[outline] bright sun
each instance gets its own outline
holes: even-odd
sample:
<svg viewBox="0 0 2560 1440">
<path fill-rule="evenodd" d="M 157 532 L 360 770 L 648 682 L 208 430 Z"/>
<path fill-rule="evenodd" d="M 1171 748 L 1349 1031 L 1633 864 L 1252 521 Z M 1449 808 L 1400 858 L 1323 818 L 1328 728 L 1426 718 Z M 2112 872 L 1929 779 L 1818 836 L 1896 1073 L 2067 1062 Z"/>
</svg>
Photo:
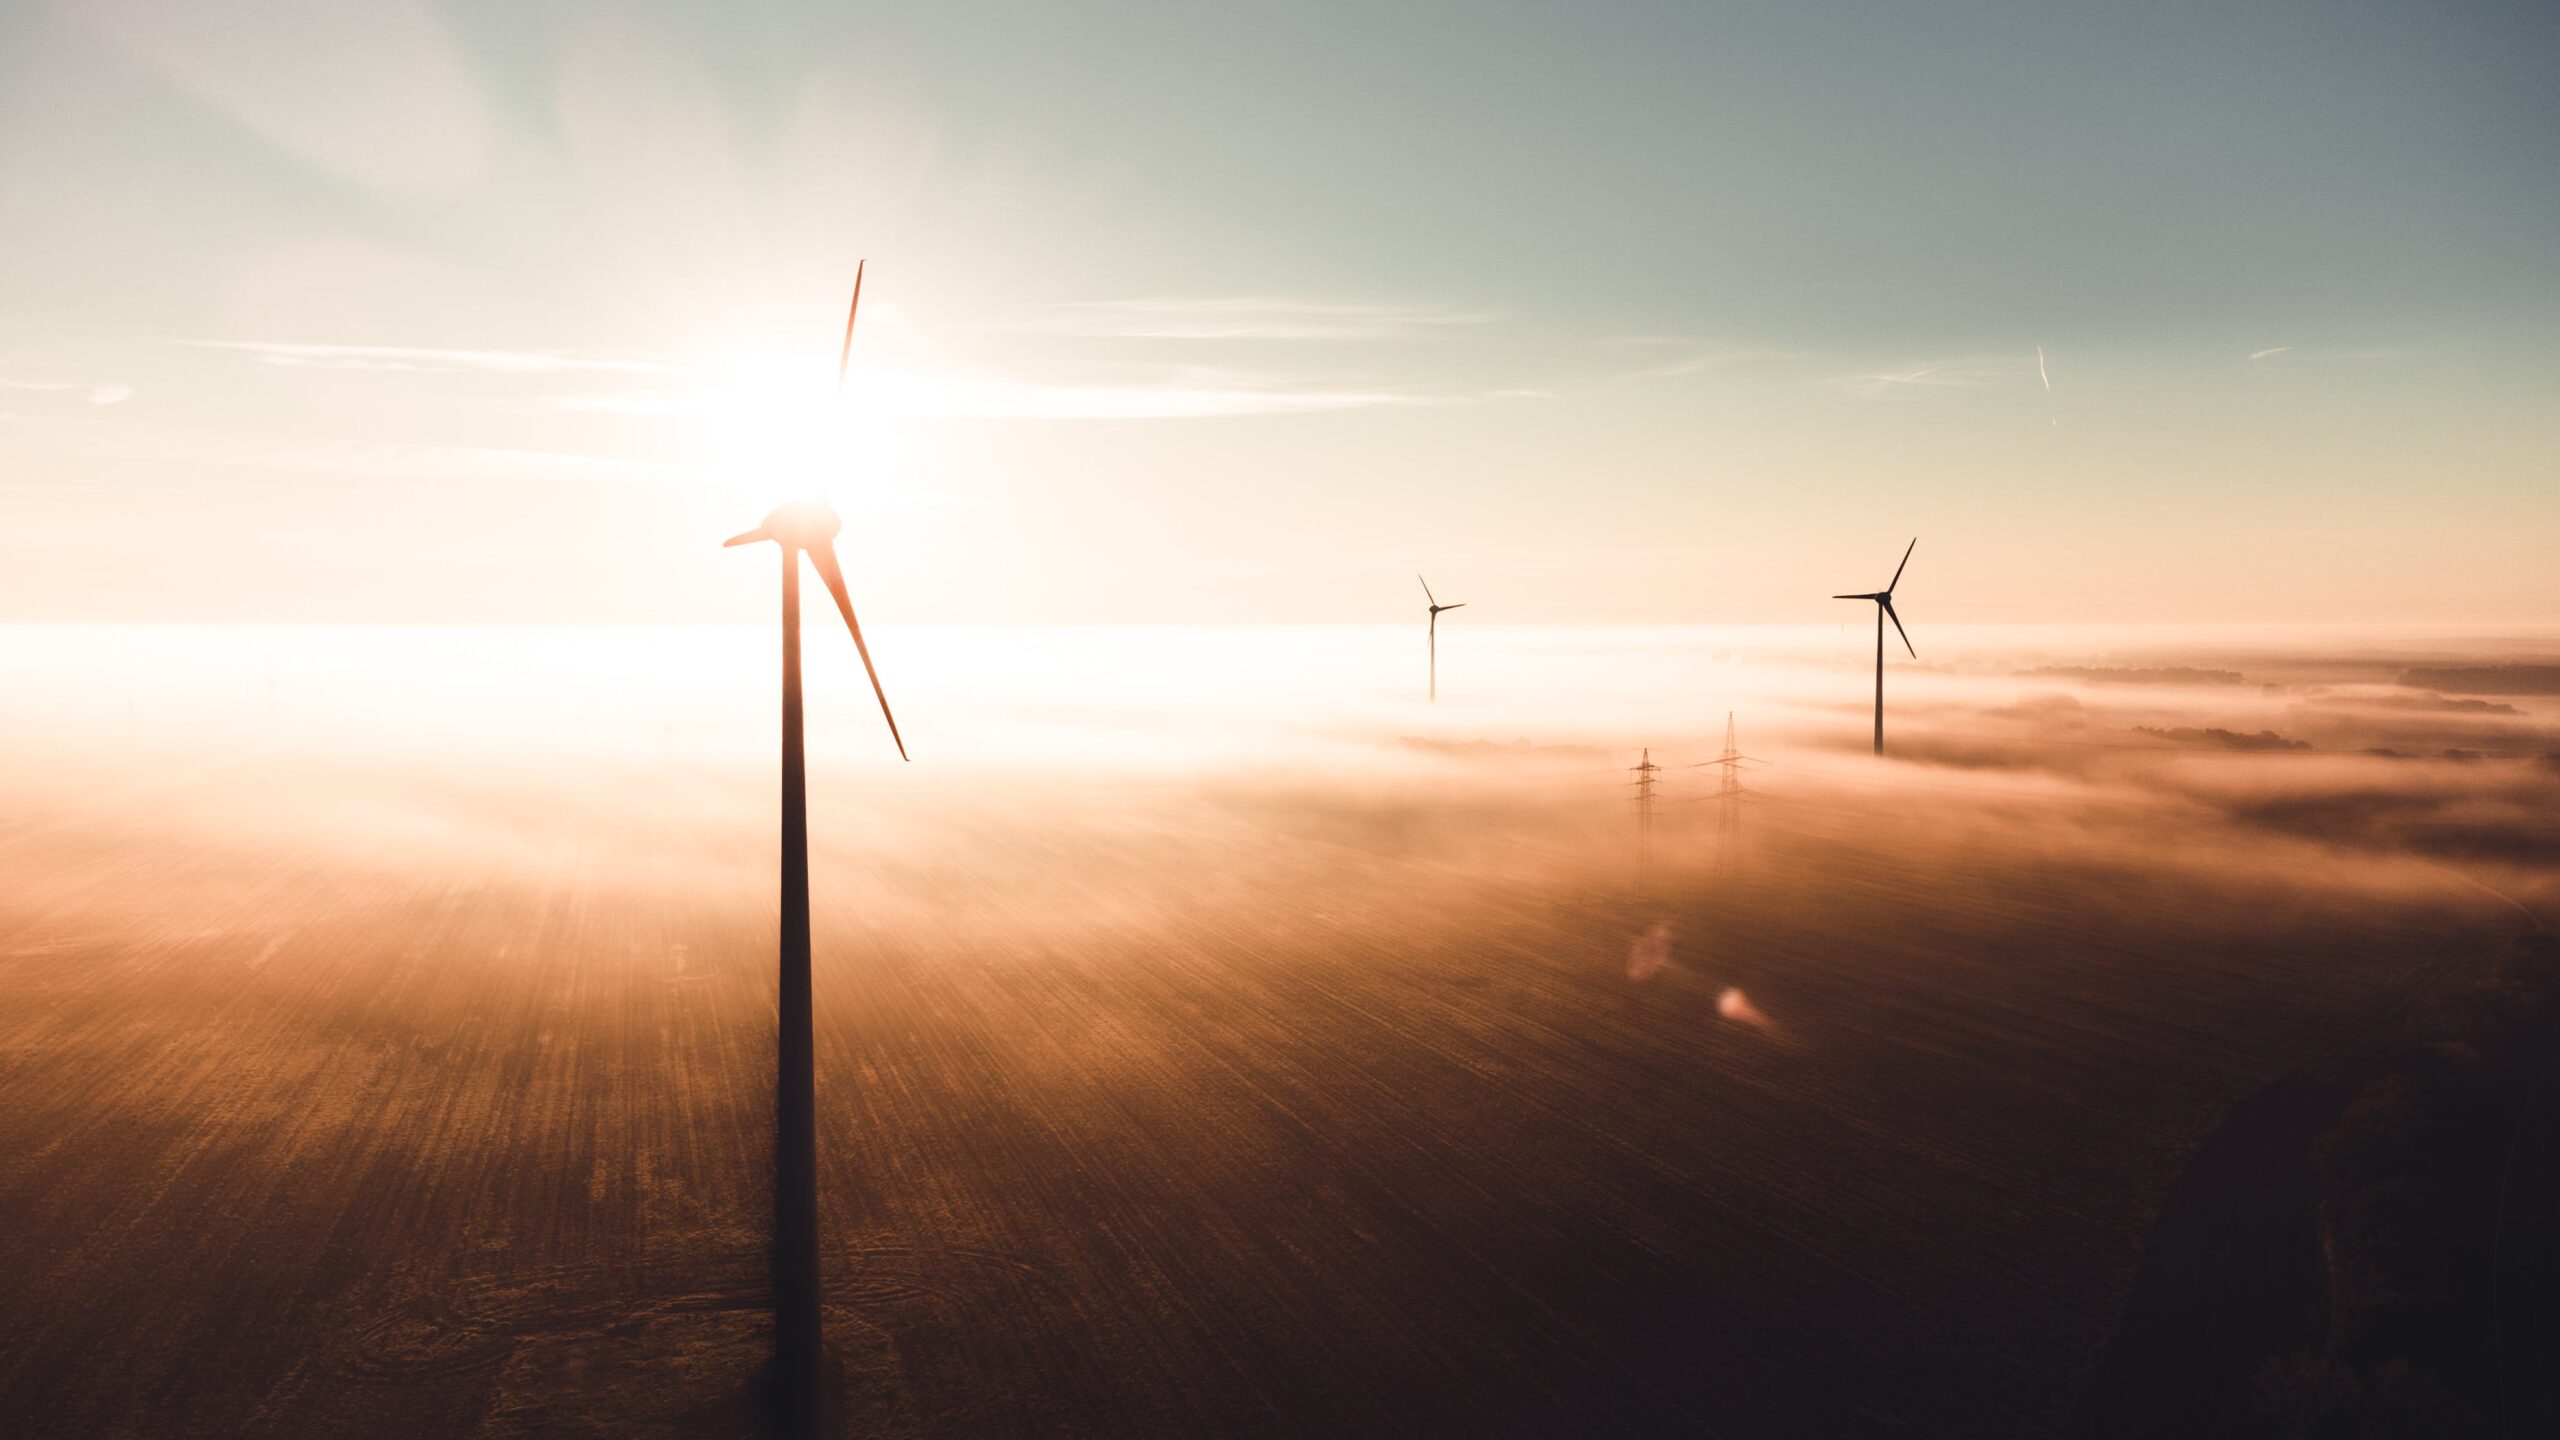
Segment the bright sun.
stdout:
<svg viewBox="0 0 2560 1440">
<path fill-rule="evenodd" d="M 787 360 L 759 351 L 738 351 L 705 368 L 697 414 L 695 441 L 702 483 L 758 514 L 787 500 L 818 496 L 845 507 L 884 501 L 908 489 L 914 473 L 913 435 L 904 419 L 867 400 L 864 373 L 858 363 L 839 397 L 831 370 L 804 354 Z"/>
</svg>

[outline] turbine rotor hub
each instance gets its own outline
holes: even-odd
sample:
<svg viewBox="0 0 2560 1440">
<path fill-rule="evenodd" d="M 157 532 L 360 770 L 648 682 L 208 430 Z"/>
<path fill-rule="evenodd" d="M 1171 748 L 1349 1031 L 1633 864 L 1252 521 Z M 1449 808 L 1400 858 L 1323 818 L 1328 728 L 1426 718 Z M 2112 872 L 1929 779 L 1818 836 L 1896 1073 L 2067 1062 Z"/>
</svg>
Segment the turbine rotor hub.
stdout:
<svg viewBox="0 0 2560 1440">
<path fill-rule="evenodd" d="M 761 527 L 768 536 L 788 546 L 809 549 L 829 544 L 842 530 L 842 521 L 823 501 L 807 500 L 787 504 L 769 513 Z"/>
</svg>

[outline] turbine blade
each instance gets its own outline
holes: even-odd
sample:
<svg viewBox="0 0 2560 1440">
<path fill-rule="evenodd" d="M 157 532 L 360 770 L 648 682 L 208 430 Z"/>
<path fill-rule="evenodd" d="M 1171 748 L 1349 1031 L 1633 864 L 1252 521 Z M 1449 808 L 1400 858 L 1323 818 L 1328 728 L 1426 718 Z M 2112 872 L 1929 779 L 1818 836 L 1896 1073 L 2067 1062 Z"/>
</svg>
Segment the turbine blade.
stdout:
<svg viewBox="0 0 2560 1440">
<path fill-rule="evenodd" d="M 723 542 L 725 548 L 758 542 L 773 538 L 768 531 L 761 527 L 733 536 Z"/>
<path fill-rule="evenodd" d="M 856 281 L 848 314 L 847 324 L 839 361 L 838 394 L 842 394 L 849 365 L 850 351 L 859 304 L 863 275 L 867 260 L 858 260 Z"/>
<path fill-rule="evenodd" d="M 1906 549 L 1906 553 L 1898 567 L 1892 580 L 1882 594 L 1890 595 L 1895 588 L 1913 550 L 1916 546 L 1916 535 Z"/>
<path fill-rule="evenodd" d="M 807 552 L 846 621 L 902 759 L 908 759 L 897 725 L 868 650 L 831 543 L 822 542 L 809 548 Z"/>
<path fill-rule="evenodd" d="M 1432 593 L 1425 580 L 1417 573 L 1417 580 L 1425 590 L 1427 600 L 1434 608 L 1438 608 L 1436 598 Z"/>
<path fill-rule="evenodd" d="M 1901 636 L 1912 658 L 1916 659 L 1916 649 L 1913 649 L 1889 598 L 1878 601 L 1885 615 L 1892 619 L 1897 634 Z"/>
<path fill-rule="evenodd" d="M 1882 596 L 1878 593 L 1860 593 L 1858 594 L 1848 594 L 1836 595 L 1830 598 L 1879 600 Z"/>
<path fill-rule="evenodd" d="M 1459 602 L 1459 603 L 1442 606 L 1438 606 L 1437 608 L 1444 611 L 1459 608 L 1465 608 L 1465 602 Z"/>
</svg>

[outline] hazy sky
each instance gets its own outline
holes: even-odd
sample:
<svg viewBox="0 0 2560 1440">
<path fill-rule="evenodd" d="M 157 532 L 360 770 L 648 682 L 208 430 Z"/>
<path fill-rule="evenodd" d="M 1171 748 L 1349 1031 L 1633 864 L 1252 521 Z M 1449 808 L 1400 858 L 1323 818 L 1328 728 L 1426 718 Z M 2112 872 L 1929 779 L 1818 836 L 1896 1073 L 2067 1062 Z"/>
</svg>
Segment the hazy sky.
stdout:
<svg viewBox="0 0 2560 1440">
<path fill-rule="evenodd" d="M 760 5 L 41 0 L 0 9 L 0 619 L 743 619 L 771 606 L 770 564 L 716 548 L 778 500 L 822 487 L 847 515 L 846 560 L 869 620 L 1418 619 L 1417 568 L 1474 619 L 1755 622 L 1834 619 L 1829 592 L 1877 586 L 1919 533 L 1904 609 L 1910 622 L 2560 619 L 2560 9 L 2545 3 L 1112 4 Z M 851 403 L 829 400 L 837 327 L 857 256 L 871 259 Z"/>
</svg>

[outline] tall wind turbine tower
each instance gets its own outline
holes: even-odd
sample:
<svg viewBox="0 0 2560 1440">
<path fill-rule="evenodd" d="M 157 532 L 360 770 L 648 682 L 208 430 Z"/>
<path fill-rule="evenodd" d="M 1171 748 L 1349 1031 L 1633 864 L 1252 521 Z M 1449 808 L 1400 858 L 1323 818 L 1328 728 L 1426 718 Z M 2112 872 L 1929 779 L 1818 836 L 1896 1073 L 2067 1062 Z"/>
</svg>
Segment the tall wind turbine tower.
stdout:
<svg viewBox="0 0 2560 1440">
<path fill-rule="evenodd" d="M 1896 631 L 1915 660 L 1916 655 L 1894 609 L 1893 602 L 1894 590 L 1916 544 L 1915 536 L 1888 586 L 1878 592 L 1837 595 L 1831 598 L 1874 601 L 1877 606 L 1874 726 L 1874 754 L 1883 754 L 1883 628 L 1887 618 L 1891 618 Z"/>
<path fill-rule="evenodd" d="M 800 645 L 800 562 L 804 555 L 827 587 L 850 631 L 902 761 L 907 755 L 853 608 L 833 546 L 842 522 L 822 501 L 812 499 L 783 506 L 770 514 L 759 527 L 726 540 L 728 547 L 772 540 L 780 548 L 782 565 L 781 857 L 776 1118 L 774 1177 L 772 1406 L 777 1433 L 798 1440 L 819 1434 L 826 1413 L 817 1215 L 808 861 Z M 838 378 L 841 393 L 863 273 L 859 264 Z"/>
<path fill-rule="evenodd" d="M 1436 623 L 1438 614 L 1446 610 L 1464 608 L 1465 602 L 1443 605 L 1437 602 L 1426 582 L 1418 573 L 1417 579 L 1424 589 L 1429 607 L 1428 620 L 1430 681 L 1430 700 L 1436 704 Z"/>
</svg>

